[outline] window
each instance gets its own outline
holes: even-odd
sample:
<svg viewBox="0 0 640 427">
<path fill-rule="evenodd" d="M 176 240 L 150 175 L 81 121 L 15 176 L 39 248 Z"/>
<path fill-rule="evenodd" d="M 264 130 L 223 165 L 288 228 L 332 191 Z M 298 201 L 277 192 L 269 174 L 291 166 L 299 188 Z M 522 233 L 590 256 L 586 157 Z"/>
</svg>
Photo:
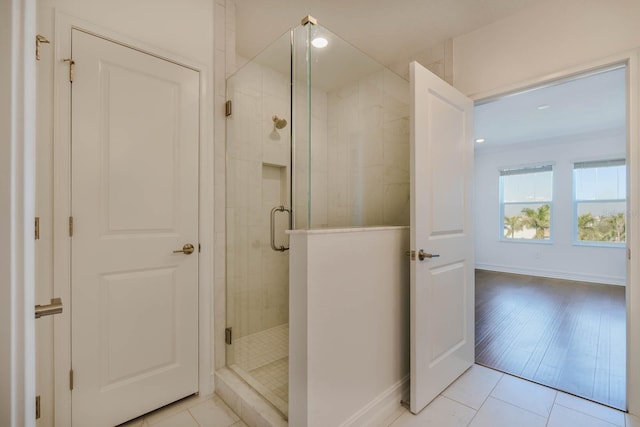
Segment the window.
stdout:
<svg viewBox="0 0 640 427">
<path fill-rule="evenodd" d="M 501 240 L 523 239 L 534 240 L 550 240 L 553 179 L 553 165 L 543 165 L 530 167 L 506 169 L 500 170 L 500 192 L 501 214 L 500 221 L 502 225 Z"/>
<path fill-rule="evenodd" d="M 601 244 L 624 244 L 626 240 L 626 167 L 624 159 L 574 163 L 574 234 L 576 242 L 597 242 Z"/>
</svg>

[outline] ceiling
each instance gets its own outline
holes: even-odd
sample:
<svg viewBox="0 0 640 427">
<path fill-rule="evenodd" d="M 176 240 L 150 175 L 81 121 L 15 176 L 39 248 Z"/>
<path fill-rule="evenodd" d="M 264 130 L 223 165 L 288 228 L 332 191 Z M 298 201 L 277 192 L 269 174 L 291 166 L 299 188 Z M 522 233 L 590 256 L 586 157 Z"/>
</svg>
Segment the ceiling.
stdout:
<svg viewBox="0 0 640 427">
<path fill-rule="evenodd" d="M 500 145 L 548 140 L 570 135 L 577 135 L 612 130 L 624 129 L 626 122 L 626 68 L 621 68 L 595 73 L 507 96 L 476 106 L 474 113 L 475 137 L 486 139 L 484 143 L 475 145 L 477 150 Z"/>
<path fill-rule="evenodd" d="M 238 54 L 250 60 L 289 29 L 298 25 L 304 16 L 311 15 L 323 26 L 335 33 L 382 64 L 394 70 L 406 70 L 403 75 L 409 74 L 407 64 L 421 53 L 449 39 L 469 32 L 513 14 L 534 4 L 534 0 L 324 0 L 236 0 L 236 46 Z"/>
</svg>

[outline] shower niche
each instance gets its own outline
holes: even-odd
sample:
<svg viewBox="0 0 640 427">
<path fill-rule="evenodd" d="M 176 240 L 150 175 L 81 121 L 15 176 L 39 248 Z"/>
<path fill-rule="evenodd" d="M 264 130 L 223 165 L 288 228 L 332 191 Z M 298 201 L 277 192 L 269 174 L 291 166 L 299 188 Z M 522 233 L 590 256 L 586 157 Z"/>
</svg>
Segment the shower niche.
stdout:
<svg viewBox="0 0 640 427">
<path fill-rule="evenodd" d="M 227 79 L 227 99 L 233 102 L 232 114 L 227 118 L 226 177 L 226 227 L 227 327 L 231 329 L 231 344 L 226 344 L 226 364 L 286 418 L 288 414 L 289 386 L 289 288 L 296 285 L 289 283 L 289 237 L 285 230 L 304 230 L 409 225 L 409 83 L 321 26 L 308 22 L 285 33 Z"/>
</svg>

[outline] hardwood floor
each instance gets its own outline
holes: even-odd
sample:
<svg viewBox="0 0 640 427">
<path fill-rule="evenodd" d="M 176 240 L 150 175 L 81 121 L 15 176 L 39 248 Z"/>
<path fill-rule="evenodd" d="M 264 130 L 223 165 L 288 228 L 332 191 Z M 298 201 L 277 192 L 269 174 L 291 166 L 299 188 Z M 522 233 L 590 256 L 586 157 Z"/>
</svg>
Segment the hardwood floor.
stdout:
<svg viewBox="0 0 640 427">
<path fill-rule="evenodd" d="M 625 409 L 626 353 L 626 326 L 625 289 L 621 286 L 604 285 L 476 270 L 476 363 L 508 373 L 620 409 Z"/>
</svg>

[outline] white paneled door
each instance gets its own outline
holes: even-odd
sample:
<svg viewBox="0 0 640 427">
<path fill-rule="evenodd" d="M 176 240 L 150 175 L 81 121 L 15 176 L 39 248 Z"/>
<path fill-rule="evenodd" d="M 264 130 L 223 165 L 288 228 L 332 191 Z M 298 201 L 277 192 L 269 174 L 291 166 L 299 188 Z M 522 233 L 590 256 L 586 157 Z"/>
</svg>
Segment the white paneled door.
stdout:
<svg viewBox="0 0 640 427">
<path fill-rule="evenodd" d="M 410 238 L 412 253 L 410 294 L 411 318 L 411 390 L 410 409 L 416 414 L 474 363 L 474 262 L 471 208 L 472 198 L 473 150 L 473 102 L 448 84 L 414 61 L 410 64 L 411 82 L 411 226 Z"/>
<path fill-rule="evenodd" d="M 75 66 L 72 87 L 72 158 L 71 165 L 73 233 L 71 240 L 71 320 L 73 385 L 72 396 L 72 426 L 111 427 L 198 391 L 198 192 L 199 72 L 78 30 L 72 30 L 72 53 Z M 188 243 L 194 247 L 193 253 L 180 252 Z"/>
</svg>

